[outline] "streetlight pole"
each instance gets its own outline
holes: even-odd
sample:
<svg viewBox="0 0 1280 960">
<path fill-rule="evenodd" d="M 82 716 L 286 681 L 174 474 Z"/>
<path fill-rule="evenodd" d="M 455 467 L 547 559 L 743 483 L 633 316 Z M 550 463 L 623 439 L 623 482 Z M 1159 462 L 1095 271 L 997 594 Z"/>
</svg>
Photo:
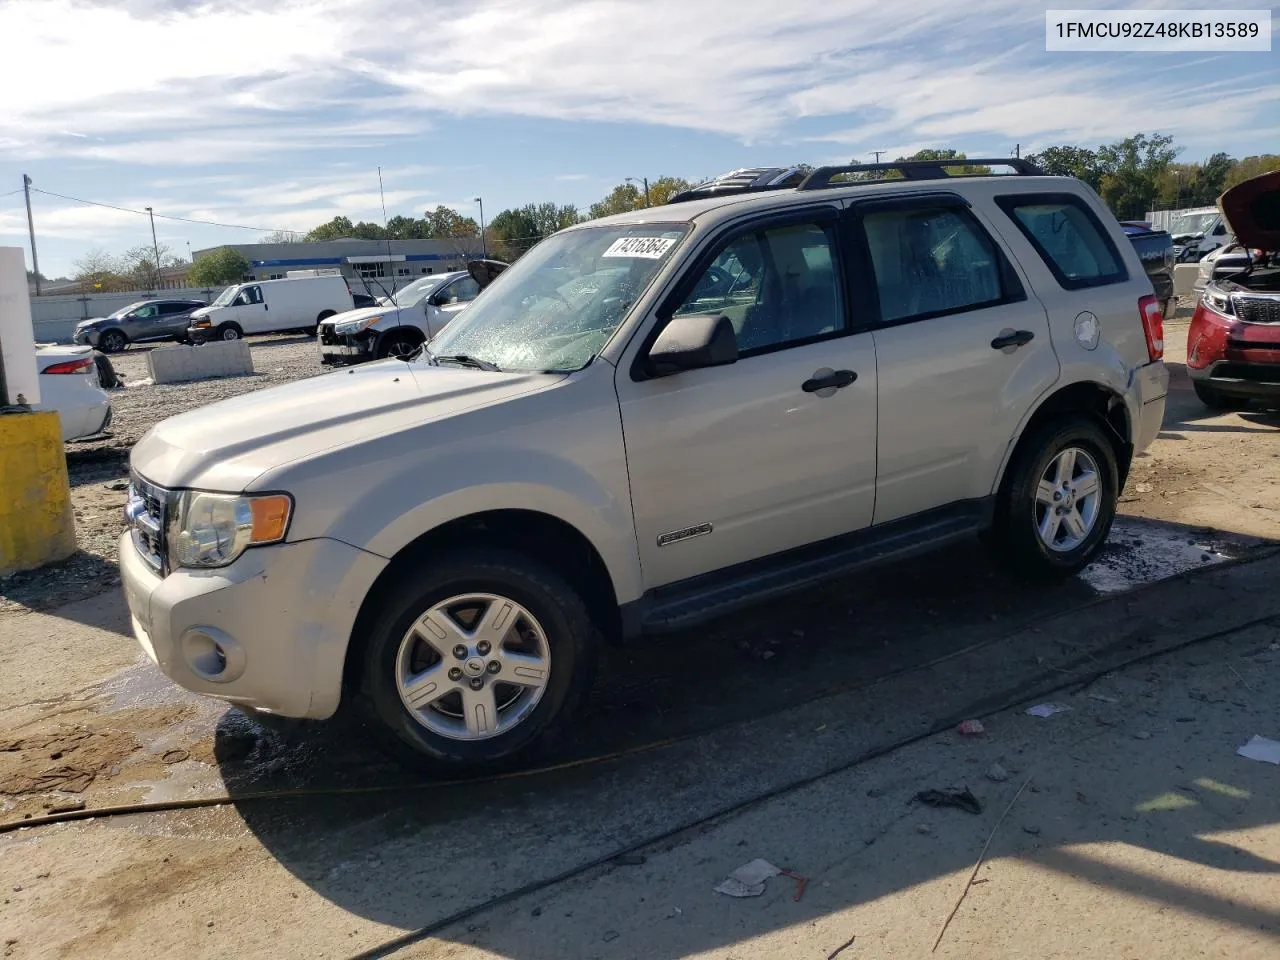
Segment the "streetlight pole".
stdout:
<svg viewBox="0 0 1280 960">
<path fill-rule="evenodd" d="M 640 178 L 626 177 L 624 181 L 635 183 L 637 180 L 642 181 L 645 199 L 645 208 L 651 207 L 649 187 L 647 177 Z"/>
<path fill-rule="evenodd" d="M 148 206 L 145 209 L 149 215 L 151 227 L 151 231 L 153 235 L 153 248 L 155 255 L 155 266 L 156 270 L 155 277 L 155 285 L 157 289 L 161 286 L 161 268 L 159 251 L 154 222 L 154 216 L 152 207 Z"/>
<path fill-rule="evenodd" d="M 480 220 L 480 237 L 482 245 L 482 259 L 487 259 L 487 250 L 485 238 L 485 221 L 483 207 L 483 202 L 481 197 L 477 197 L 473 199 L 479 204 Z"/>
</svg>

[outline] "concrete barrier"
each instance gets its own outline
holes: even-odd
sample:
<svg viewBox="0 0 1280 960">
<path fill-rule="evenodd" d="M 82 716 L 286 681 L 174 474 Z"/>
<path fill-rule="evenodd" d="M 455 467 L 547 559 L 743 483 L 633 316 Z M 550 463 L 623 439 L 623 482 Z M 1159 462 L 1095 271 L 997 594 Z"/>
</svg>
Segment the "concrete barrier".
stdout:
<svg viewBox="0 0 1280 960">
<path fill-rule="evenodd" d="M 1199 270 L 1199 263 L 1175 264 L 1173 270 L 1174 290 L 1175 296 L 1190 296 L 1194 291 L 1193 287 Z"/>
<path fill-rule="evenodd" d="M 155 383 L 173 383 L 210 378 L 249 375 L 255 373 L 249 345 L 243 340 L 230 341 L 215 341 L 197 346 L 169 346 L 153 349 L 148 354 L 148 364 L 151 377 Z"/>
</svg>

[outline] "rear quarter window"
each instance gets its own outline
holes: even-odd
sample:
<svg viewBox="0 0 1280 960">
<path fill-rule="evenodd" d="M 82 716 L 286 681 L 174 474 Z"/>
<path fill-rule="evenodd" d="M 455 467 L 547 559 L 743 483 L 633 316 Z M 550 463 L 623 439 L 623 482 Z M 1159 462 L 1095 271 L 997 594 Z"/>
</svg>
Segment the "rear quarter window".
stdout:
<svg viewBox="0 0 1280 960">
<path fill-rule="evenodd" d="M 1032 245 L 1063 288 L 1078 289 L 1124 282 L 1129 277 L 1118 250 L 1094 213 L 1082 199 L 1073 195 L 1036 194 L 997 197 L 996 202 Z"/>
</svg>

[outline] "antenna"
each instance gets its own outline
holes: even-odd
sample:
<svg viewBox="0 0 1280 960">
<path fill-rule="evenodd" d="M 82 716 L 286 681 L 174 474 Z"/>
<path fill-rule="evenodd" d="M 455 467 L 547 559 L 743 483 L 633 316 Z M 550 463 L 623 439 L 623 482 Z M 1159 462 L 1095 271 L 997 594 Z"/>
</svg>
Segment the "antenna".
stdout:
<svg viewBox="0 0 1280 960">
<path fill-rule="evenodd" d="M 387 269 L 392 272 L 392 297 L 396 292 L 396 278 L 391 258 L 392 254 L 391 241 L 389 234 L 387 213 L 385 203 L 385 195 L 383 189 L 383 182 L 380 164 L 377 169 L 378 175 L 381 205 L 384 221 L 384 237 L 387 249 Z"/>
</svg>

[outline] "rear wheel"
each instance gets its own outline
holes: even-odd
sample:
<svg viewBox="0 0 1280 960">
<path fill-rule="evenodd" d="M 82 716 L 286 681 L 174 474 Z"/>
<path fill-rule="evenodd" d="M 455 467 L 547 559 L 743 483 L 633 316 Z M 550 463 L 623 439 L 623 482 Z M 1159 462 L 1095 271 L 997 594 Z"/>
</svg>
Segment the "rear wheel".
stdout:
<svg viewBox="0 0 1280 960">
<path fill-rule="evenodd" d="M 1193 387 L 1198 398 L 1207 406 L 1213 409 L 1225 411 L 1240 410 L 1247 408 L 1250 403 L 1250 399 L 1225 395 L 1211 388 L 1193 381 Z"/>
<path fill-rule="evenodd" d="M 392 332 L 384 336 L 379 346 L 377 355 L 379 359 L 391 357 L 406 359 L 414 354 L 420 346 L 422 341 L 418 338 L 402 332 Z"/>
<path fill-rule="evenodd" d="M 216 339 L 229 342 L 242 339 L 243 335 L 241 328 L 235 323 L 228 322 L 219 326 L 215 332 Z"/>
<path fill-rule="evenodd" d="M 995 540 L 1014 569 L 1033 578 L 1052 578 L 1074 574 L 1091 562 L 1103 546 L 1114 519 L 1119 485 L 1115 449 L 1095 421 L 1070 415 L 1045 424 L 1019 449 L 997 506 Z"/>
<path fill-rule="evenodd" d="M 99 338 L 99 348 L 105 353 L 117 353 L 123 351 L 126 347 L 128 343 L 128 338 L 123 332 L 117 329 L 109 329 L 101 334 Z"/>
<path fill-rule="evenodd" d="M 318 326 L 326 320 L 336 315 L 335 311 L 329 310 L 324 310 L 318 315 L 316 324 L 306 328 L 302 331 L 309 336 L 315 336 L 318 332 Z"/>
<path fill-rule="evenodd" d="M 580 595 L 553 571 L 522 555 L 500 550 L 461 550 L 440 556 L 428 567 L 406 568 L 387 594 L 366 644 L 361 702 L 401 749 L 408 748 L 419 763 L 452 775 L 474 773 L 525 762 L 554 743 L 570 728 L 593 675 L 598 636 Z"/>
</svg>

